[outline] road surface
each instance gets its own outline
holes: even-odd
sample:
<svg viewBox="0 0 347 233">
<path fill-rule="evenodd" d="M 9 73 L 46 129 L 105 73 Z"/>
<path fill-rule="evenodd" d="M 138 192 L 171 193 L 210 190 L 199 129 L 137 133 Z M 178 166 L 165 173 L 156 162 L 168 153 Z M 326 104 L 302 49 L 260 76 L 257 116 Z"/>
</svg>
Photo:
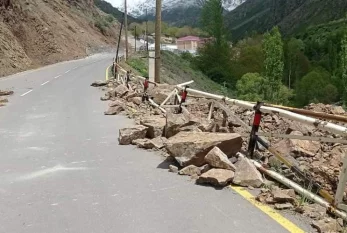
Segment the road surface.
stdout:
<svg viewBox="0 0 347 233">
<path fill-rule="evenodd" d="M 117 141 L 119 128 L 130 125 L 131 121 L 122 116 L 103 116 L 108 104 L 99 100 L 102 94 L 100 90 L 89 86 L 92 81 L 105 78 L 105 70 L 112 61 L 112 55 L 99 55 L 80 60 L 66 62 L 0 79 L 0 89 L 12 88 L 15 92 L 7 106 L 0 109 L 0 233 L 60 233 L 64 232 L 79 233 L 124 232 L 128 233 L 197 232 L 219 232 L 279 233 L 289 232 L 273 220 L 230 189 L 221 190 L 195 185 L 188 178 L 169 173 L 162 157 L 155 153 L 137 149 L 131 146 L 119 146 Z"/>
</svg>

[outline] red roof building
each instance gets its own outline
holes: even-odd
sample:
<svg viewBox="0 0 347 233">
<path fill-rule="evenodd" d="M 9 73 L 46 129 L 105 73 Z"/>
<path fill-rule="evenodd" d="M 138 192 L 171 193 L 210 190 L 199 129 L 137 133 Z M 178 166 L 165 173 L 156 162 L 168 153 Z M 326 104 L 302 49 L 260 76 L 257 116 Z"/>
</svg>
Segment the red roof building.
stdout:
<svg viewBox="0 0 347 233">
<path fill-rule="evenodd" d="M 184 37 L 177 39 L 177 49 L 179 50 L 188 51 L 196 51 L 204 42 L 205 41 L 200 38 L 195 36 L 188 36 Z"/>
</svg>

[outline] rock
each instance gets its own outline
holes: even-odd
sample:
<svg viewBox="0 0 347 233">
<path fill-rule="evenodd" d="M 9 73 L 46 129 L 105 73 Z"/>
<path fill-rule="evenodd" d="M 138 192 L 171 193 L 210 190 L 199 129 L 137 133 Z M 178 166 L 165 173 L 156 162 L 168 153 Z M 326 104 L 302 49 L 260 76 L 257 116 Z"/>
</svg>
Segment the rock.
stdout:
<svg viewBox="0 0 347 233">
<path fill-rule="evenodd" d="M 288 193 L 289 195 L 288 191 L 283 190 L 279 189 L 274 189 L 276 190 L 272 190 L 272 193 L 271 191 L 274 201 L 277 203 L 288 203 L 286 202 L 294 203 L 295 201 L 295 197 L 289 196 Z"/>
<path fill-rule="evenodd" d="M 204 173 L 198 178 L 197 183 L 202 184 L 211 184 L 215 186 L 225 186 L 233 180 L 234 176 L 234 172 L 230 170 L 220 169 L 212 169 Z"/>
<path fill-rule="evenodd" d="M 245 158 L 240 158 L 240 160 L 235 164 L 236 168 L 235 176 L 233 180 L 233 183 L 244 187 L 252 186 L 253 187 L 258 188 L 263 184 L 263 180 L 262 176 L 258 170 L 256 168 L 249 159 Z"/>
<path fill-rule="evenodd" d="M 130 101 L 137 105 L 141 105 L 142 101 L 142 98 L 140 97 L 134 97 L 130 99 Z"/>
<path fill-rule="evenodd" d="M 230 133 L 229 129 L 226 127 L 220 127 L 218 131 L 218 132 L 223 133 Z"/>
<path fill-rule="evenodd" d="M 289 203 L 281 204 L 276 203 L 275 205 L 275 209 L 279 210 L 292 209 L 294 206 L 293 205 Z"/>
<path fill-rule="evenodd" d="M 100 80 L 96 81 L 95 81 L 90 85 L 94 87 L 106 86 L 108 83 L 108 81 Z M 1 91 L 0 94 L 1 96 Z"/>
<path fill-rule="evenodd" d="M 126 96 L 125 95 L 125 99 L 128 101 L 130 101 L 135 97 L 140 97 L 141 98 L 139 93 L 132 91 L 130 92 L 128 92 Z"/>
<path fill-rule="evenodd" d="M 167 150 L 170 155 L 174 157 L 179 163 L 182 167 L 193 164 L 197 166 L 201 166 L 206 163 L 204 159 L 206 155 L 213 147 L 217 146 L 222 151 L 229 157 L 234 155 L 240 151 L 242 144 L 242 140 L 239 134 L 234 134 L 210 133 L 208 132 L 181 132 L 168 139 L 167 143 L 165 145 Z"/>
<path fill-rule="evenodd" d="M 342 227 L 340 225 L 337 220 L 330 218 L 326 219 L 324 219 L 312 222 L 312 226 L 317 229 L 319 233 L 333 233 L 342 231 Z"/>
<path fill-rule="evenodd" d="M 320 148 L 320 143 L 316 141 L 311 141 L 295 139 L 285 139 L 287 140 L 282 140 L 276 144 L 275 143 L 274 148 L 278 150 L 281 154 L 286 155 L 290 155 L 294 157 L 294 158 L 303 157 L 314 157 L 317 153 Z M 302 133 L 297 131 L 294 131 L 289 134 L 293 135 L 297 135 L 301 136 L 303 135 Z"/>
<path fill-rule="evenodd" d="M 178 173 L 178 167 L 177 167 L 173 165 L 169 165 L 169 172 L 176 173 Z"/>
<path fill-rule="evenodd" d="M 125 110 L 124 109 L 122 106 L 116 106 L 114 107 L 109 107 L 109 109 L 103 113 L 106 115 L 116 115 Z"/>
<path fill-rule="evenodd" d="M 120 85 L 116 87 L 114 91 L 115 91 L 116 95 L 121 98 L 127 94 L 129 90 L 128 89 L 127 87 L 123 85 Z"/>
<path fill-rule="evenodd" d="M 160 149 L 164 148 L 164 145 L 167 141 L 168 140 L 164 137 L 157 137 L 153 139 L 149 142 L 151 142 L 153 146 L 153 148 Z"/>
<path fill-rule="evenodd" d="M 107 95 L 100 97 L 101 102 L 102 101 L 105 101 L 110 100 L 110 96 L 108 95 Z"/>
<path fill-rule="evenodd" d="M 344 115 L 346 113 L 342 106 L 332 106 L 331 111 L 332 114 L 337 115 Z"/>
<path fill-rule="evenodd" d="M 152 88 L 149 88 L 148 92 L 149 96 L 153 97 L 153 101 L 156 103 L 160 105 L 168 96 L 174 89 L 175 87 L 170 85 L 164 84 L 160 84 Z"/>
<path fill-rule="evenodd" d="M 191 176 L 196 175 L 200 175 L 201 173 L 200 169 L 194 165 L 190 165 L 180 170 L 179 173 L 181 175 L 186 175 Z"/>
<path fill-rule="evenodd" d="M 167 112 L 166 117 L 166 137 L 169 138 L 179 133 L 181 127 L 190 121 L 188 119 L 183 115 L 185 114 L 174 114 L 170 112 Z"/>
<path fill-rule="evenodd" d="M 235 166 L 230 162 L 228 158 L 218 147 L 214 147 L 205 157 L 205 161 L 210 165 L 215 168 L 219 168 L 224 169 L 231 170 L 235 172 L 236 170 Z"/>
<path fill-rule="evenodd" d="M 141 139 L 145 138 L 148 128 L 144 126 L 140 125 L 136 125 L 138 126 L 133 126 L 128 128 L 124 128 L 119 130 L 119 144 L 122 145 L 128 145 L 132 143 L 132 141 L 136 140 L 137 139 Z"/>
<path fill-rule="evenodd" d="M 136 145 L 140 148 L 148 149 L 152 149 L 154 147 L 153 144 L 150 139 L 143 138 L 145 139 L 140 138 L 140 139 L 133 140 L 132 143 L 132 144 Z"/>
<path fill-rule="evenodd" d="M 163 134 L 166 123 L 166 119 L 162 117 L 158 116 L 150 116 L 140 121 L 140 124 L 145 126 L 148 127 L 147 136 L 149 138 L 154 138 L 162 136 Z"/>
<path fill-rule="evenodd" d="M 124 108 L 125 105 L 124 102 L 123 102 L 119 100 L 114 100 L 116 101 L 113 101 L 109 103 L 109 107 L 122 106 Z"/>
<path fill-rule="evenodd" d="M 9 102 L 7 98 L 2 98 L 1 100 L 0 98 L 0 103 L 8 103 Z"/>
<path fill-rule="evenodd" d="M 200 167 L 199 166 L 201 173 L 201 174 L 206 172 L 211 169 L 211 166 L 208 164 L 206 164 L 204 165 Z"/>
<path fill-rule="evenodd" d="M 310 218 L 317 220 L 323 219 L 326 215 L 327 211 L 326 208 L 318 204 L 314 203 L 315 204 L 306 204 L 302 206 L 301 211 L 304 215 Z"/>
</svg>

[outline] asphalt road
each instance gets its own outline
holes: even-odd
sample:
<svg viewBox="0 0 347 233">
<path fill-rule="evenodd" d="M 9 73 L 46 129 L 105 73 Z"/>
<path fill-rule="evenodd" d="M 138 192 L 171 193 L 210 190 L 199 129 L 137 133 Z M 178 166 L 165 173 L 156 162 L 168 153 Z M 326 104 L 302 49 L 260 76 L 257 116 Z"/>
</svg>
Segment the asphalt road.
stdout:
<svg viewBox="0 0 347 233">
<path fill-rule="evenodd" d="M 90 87 L 91 81 L 105 78 L 105 69 L 112 61 L 112 55 L 99 55 L 85 59 L 58 64 L 0 79 L 0 89 L 12 88 L 15 92 L 7 106 L 0 109 L 0 232 L 7 233 L 59 233 L 66 232 L 79 233 L 124 232 L 128 233 L 197 232 L 218 232 L 280 233 L 288 232 L 276 222 L 256 208 L 230 189 L 221 190 L 195 185 L 186 177 L 182 177 L 168 172 L 161 156 L 152 152 L 143 151 L 131 146 L 118 146 L 118 129 L 132 123 L 122 116 L 103 116 L 107 104 L 98 100 L 102 94 L 100 90 Z"/>
</svg>

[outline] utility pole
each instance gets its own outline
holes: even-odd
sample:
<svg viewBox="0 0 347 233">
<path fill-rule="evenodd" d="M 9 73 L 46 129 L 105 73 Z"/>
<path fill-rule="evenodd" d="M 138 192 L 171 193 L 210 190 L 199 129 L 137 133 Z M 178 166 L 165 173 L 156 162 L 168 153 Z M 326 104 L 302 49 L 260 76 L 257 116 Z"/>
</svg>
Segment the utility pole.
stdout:
<svg viewBox="0 0 347 233">
<path fill-rule="evenodd" d="M 125 60 L 129 59 L 128 58 L 128 30 L 127 15 L 127 0 L 124 0 L 124 21 L 125 35 L 126 51 L 125 56 Z"/>
<path fill-rule="evenodd" d="M 137 33 L 136 35 L 137 31 L 137 28 L 135 24 L 135 34 L 134 32 L 135 36 L 134 34 L 135 42 L 135 53 L 136 51 L 136 41 Z"/>
<path fill-rule="evenodd" d="M 146 39 L 145 37 L 146 41 L 146 45 L 147 55 L 148 57 L 148 49 L 149 51 L 148 46 L 148 11 L 146 8 L 146 37 L 145 35 Z"/>
<path fill-rule="evenodd" d="M 155 82 L 160 83 L 160 75 L 161 57 L 160 51 L 161 39 L 161 7 L 162 3 L 161 0 L 156 0 L 156 15 L 155 34 Z"/>
<path fill-rule="evenodd" d="M 121 36 L 123 27 L 123 20 L 122 20 L 120 28 L 118 40 L 117 48 L 116 59 L 117 64 L 118 62 L 118 57 L 120 44 L 121 40 Z"/>
</svg>

